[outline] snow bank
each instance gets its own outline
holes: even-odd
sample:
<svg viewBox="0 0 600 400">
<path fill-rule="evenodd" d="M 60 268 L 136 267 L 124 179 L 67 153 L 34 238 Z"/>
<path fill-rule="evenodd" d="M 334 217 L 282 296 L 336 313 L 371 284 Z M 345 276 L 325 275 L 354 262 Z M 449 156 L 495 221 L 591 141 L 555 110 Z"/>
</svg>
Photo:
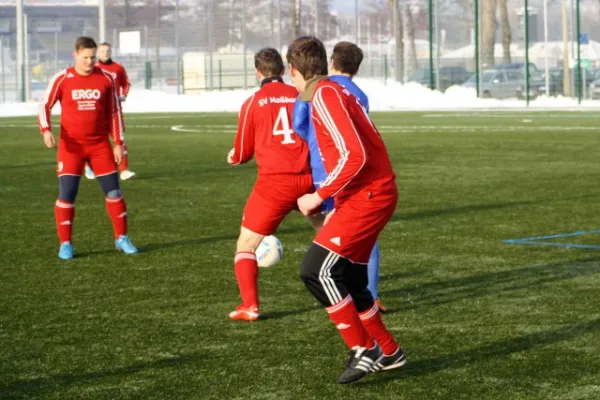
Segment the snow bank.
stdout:
<svg viewBox="0 0 600 400">
<path fill-rule="evenodd" d="M 477 99 L 474 90 L 462 87 L 451 87 L 444 93 L 433 91 L 415 83 L 400 84 L 391 81 L 386 85 L 381 81 L 369 79 L 357 79 L 357 83 L 369 96 L 371 104 L 371 111 L 447 111 L 497 109 L 527 109 L 524 101 L 515 99 L 504 100 L 490 99 Z M 242 104 L 255 90 L 245 90 L 214 91 L 195 95 L 179 95 L 159 91 L 133 90 L 123 106 L 125 113 L 189 112 L 238 112 Z M 587 100 L 578 105 L 576 99 L 556 97 L 549 98 L 541 97 L 530 102 L 530 109 L 547 110 L 600 110 L 600 101 Z M 38 102 L 8 103 L 0 104 L 0 116 L 35 116 L 38 111 Z M 58 114 L 61 108 L 57 105 L 53 113 Z"/>
</svg>

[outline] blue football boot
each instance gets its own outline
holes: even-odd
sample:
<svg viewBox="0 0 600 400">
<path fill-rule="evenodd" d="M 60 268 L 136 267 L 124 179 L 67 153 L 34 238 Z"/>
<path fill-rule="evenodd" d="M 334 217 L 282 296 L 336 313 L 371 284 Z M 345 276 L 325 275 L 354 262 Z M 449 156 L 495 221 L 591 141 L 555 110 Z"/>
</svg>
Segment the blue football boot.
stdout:
<svg viewBox="0 0 600 400">
<path fill-rule="evenodd" d="M 58 254 L 59 258 L 65 260 L 74 258 L 73 257 L 73 249 L 71 243 L 68 241 L 64 242 L 60 245 L 59 253 Z"/>
<path fill-rule="evenodd" d="M 115 241 L 115 245 L 116 249 L 122 251 L 126 254 L 134 254 L 138 252 L 137 248 L 133 246 L 128 237 L 124 235 L 122 235 L 116 240 Z"/>
<path fill-rule="evenodd" d="M 95 179 L 95 175 L 93 171 L 90 166 L 86 164 L 85 169 L 85 177 L 90 180 L 91 180 Z"/>
</svg>

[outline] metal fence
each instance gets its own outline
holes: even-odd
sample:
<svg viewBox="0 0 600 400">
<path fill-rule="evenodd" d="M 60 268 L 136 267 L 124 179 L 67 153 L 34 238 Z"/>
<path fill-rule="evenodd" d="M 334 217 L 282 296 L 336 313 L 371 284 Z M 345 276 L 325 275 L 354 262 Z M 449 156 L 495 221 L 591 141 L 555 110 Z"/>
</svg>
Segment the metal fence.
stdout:
<svg viewBox="0 0 600 400">
<path fill-rule="evenodd" d="M 125 65 L 134 87 L 183 93 L 251 87 L 256 85 L 252 55 L 260 47 L 270 46 L 285 51 L 288 44 L 299 35 L 315 35 L 322 39 L 330 51 L 339 40 L 357 42 L 366 55 L 359 75 L 384 81 L 415 82 L 443 92 L 455 84 L 474 88 L 481 97 L 507 98 L 518 97 L 527 99 L 543 95 L 592 99 L 596 97 L 594 81 L 599 78 L 600 54 L 600 2 L 588 0 L 244 0 L 107 0 L 105 40 L 112 43 L 114 58 Z M 76 36 L 85 35 L 99 38 L 98 6 L 87 0 L 79 0 L 88 5 L 64 6 L 64 19 L 55 17 L 49 22 L 40 8 L 25 1 L 24 11 L 27 31 L 23 61 L 18 59 L 15 13 L 11 16 L 9 7 L 0 16 L 0 102 L 13 102 L 40 98 L 51 76 L 72 62 L 72 47 Z"/>
</svg>

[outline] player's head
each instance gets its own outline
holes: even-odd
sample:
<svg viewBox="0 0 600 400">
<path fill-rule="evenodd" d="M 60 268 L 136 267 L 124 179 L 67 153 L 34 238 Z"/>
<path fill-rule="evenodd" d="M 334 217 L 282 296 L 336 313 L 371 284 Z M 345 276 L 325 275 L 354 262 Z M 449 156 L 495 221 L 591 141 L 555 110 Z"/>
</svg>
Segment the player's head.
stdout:
<svg viewBox="0 0 600 400">
<path fill-rule="evenodd" d="M 92 38 L 86 37 L 79 37 L 75 43 L 75 50 L 73 54 L 75 62 L 75 67 L 78 73 L 87 74 L 91 73 L 94 67 L 96 59 L 96 54 L 97 46 L 95 42 Z"/>
<path fill-rule="evenodd" d="M 275 48 L 263 48 L 255 54 L 254 61 L 258 79 L 262 81 L 263 79 L 280 76 L 284 73 L 285 67 L 280 53 Z"/>
<path fill-rule="evenodd" d="M 363 51 L 355 44 L 347 41 L 343 41 L 336 44 L 334 48 L 329 67 L 329 73 L 333 75 L 346 75 L 352 77 L 357 74 L 363 59 Z"/>
<path fill-rule="evenodd" d="M 107 42 L 102 42 L 98 47 L 97 53 L 98 59 L 102 62 L 106 62 L 110 59 L 112 55 L 111 44 Z"/>
<path fill-rule="evenodd" d="M 328 72 L 328 63 L 326 51 L 322 42 L 314 36 L 305 36 L 297 39 L 289 46 L 286 57 L 289 65 L 291 79 L 298 91 L 303 92 L 307 81 L 317 76 L 326 76 Z"/>
</svg>

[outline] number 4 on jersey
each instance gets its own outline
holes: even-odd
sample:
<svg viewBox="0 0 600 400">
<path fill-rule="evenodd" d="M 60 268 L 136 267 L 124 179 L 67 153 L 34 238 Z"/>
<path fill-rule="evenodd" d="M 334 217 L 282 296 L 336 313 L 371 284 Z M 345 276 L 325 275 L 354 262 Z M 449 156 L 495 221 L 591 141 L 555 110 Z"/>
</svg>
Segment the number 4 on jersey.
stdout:
<svg viewBox="0 0 600 400">
<path fill-rule="evenodd" d="M 292 144 L 296 143 L 293 137 L 294 131 L 290 127 L 290 122 L 286 107 L 281 107 L 278 114 L 273 130 L 273 135 L 284 135 L 284 140 L 280 143 L 285 144 Z"/>
</svg>

